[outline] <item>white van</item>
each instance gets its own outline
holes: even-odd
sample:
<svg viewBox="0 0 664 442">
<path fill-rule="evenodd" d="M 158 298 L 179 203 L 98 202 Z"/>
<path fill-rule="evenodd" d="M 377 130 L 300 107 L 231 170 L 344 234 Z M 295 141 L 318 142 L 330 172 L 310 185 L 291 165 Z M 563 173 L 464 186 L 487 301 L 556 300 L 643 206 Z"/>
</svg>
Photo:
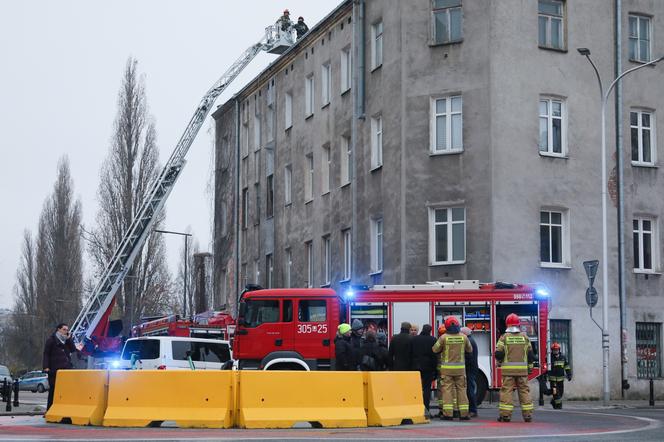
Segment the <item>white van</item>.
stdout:
<svg viewBox="0 0 664 442">
<path fill-rule="evenodd" d="M 189 360 L 190 355 L 194 370 L 218 370 L 229 367 L 232 363 L 232 353 L 229 342 L 225 340 L 183 337 L 156 336 L 150 337 L 131 338 L 127 340 L 123 348 L 120 360 L 113 368 L 128 369 L 192 369 Z M 132 355 L 135 355 L 133 363 L 132 368 Z"/>
</svg>

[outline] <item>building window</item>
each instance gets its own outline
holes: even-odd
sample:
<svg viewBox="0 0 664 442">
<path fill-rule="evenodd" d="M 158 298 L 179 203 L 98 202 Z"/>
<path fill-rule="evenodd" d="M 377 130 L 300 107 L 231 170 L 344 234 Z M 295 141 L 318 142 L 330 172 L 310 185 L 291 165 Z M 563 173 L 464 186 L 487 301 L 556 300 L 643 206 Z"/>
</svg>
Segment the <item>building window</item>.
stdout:
<svg viewBox="0 0 664 442">
<path fill-rule="evenodd" d="M 564 38 L 564 2 L 559 0 L 538 0 L 538 45 L 543 48 L 564 49 L 565 45 Z"/>
<path fill-rule="evenodd" d="M 340 79 L 341 81 L 341 92 L 342 94 L 351 88 L 352 80 L 351 54 L 350 48 L 346 48 L 341 51 Z"/>
<path fill-rule="evenodd" d="M 242 193 L 242 212 L 241 225 L 242 229 L 246 229 L 248 225 L 248 188 L 243 188 Z"/>
<path fill-rule="evenodd" d="M 630 60 L 642 62 L 649 62 L 651 58 L 651 50 L 650 46 L 651 36 L 651 18 L 643 16 L 629 14 L 629 56 Z"/>
<path fill-rule="evenodd" d="M 655 156 L 656 150 L 653 126 L 654 120 L 652 113 L 644 111 L 630 111 L 630 118 L 631 140 L 632 160 L 632 164 L 637 165 L 654 165 L 656 160 Z"/>
<path fill-rule="evenodd" d="M 550 323 L 551 343 L 556 342 L 560 344 L 561 348 L 561 353 L 567 358 L 570 368 L 573 368 L 571 329 L 571 321 L 569 320 L 550 319 Z"/>
<path fill-rule="evenodd" d="M 249 126 L 247 123 L 243 123 L 242 128 L 241 152 L 241 157 L 244 158 L 248 156 L 249 150 L 249 139 L 250 133 Z"/>
<path fill-rule="evenodd" d="M 371 30 L 371 69 L 373 70 L 381 66 L 383 62 L 383 22 L 381 21 L 372 25 Z"/>
<path fill-rule="evenodd" d="M 260 285 L 260 276 L 259 259 L 256 259 L 254 262 L 254 283 Z"/>
<path fill-rule="evenodd" d="M 352 155 L 350 139 L 351 138 L 344 136 L 341 138 L 340 167 L 340 175 L 341 186 L 343 186 L 350 183 L 351 175 L 351 171 L 350 167 L 351 163 L 351 153 Z"/>
<path fill-rule="evenodd" d="M 285 263 L 284 270 L 285 268 L 284 283 L 284 287 L 286 288 L 290 288 L 291 286 L 291 281 L 292 259 L 292 255 L 291 250 L 292 249 L 288 248 L 285 251 Z"/>
<path fill-rule="evenodd" d="M 465 257 L 466 249 L 465 242 L 466 231 L 465 208 L 461 207 L 454 208 L 431 208 L 429 211 L 429 252 L 431 265 L 446 264 L 461 264 L 465 262 Z"/>
<path fill-rule="evenodd" d="M 267 256 L 266 254 L 266 287 L 268 288 L 272 288 L 273 286 L 273 259 L 272 254 L 268 254 Z"/>
<path fill-rule="evenodd" d="M 255 204 L 255 210 L 254 225 L 256 225 L 260 224 L 260 210 L 261 206 L 260 193 L 261 192 L 260 187 L 260 183 L 256 182 L 254 185 L 256 199 Z"/>
<path fill-rule="evenodd" d="M 273 107 L 268 107 L 266 114 L 266 142 L 270 142 L 274 140 L 274 125 L 275 113 Z"/>
<path fill-rule="evenodd" d="M 661 357 L 661 323 L 636 322 L 636 350 L 637 372 L 637 377 L 647 379 L 662 378 Z"/>
<path fill-rule="evenodd" d="M 540 212 L 540 260 L 541 266 L 549 267 L 562 266 L 567 265 L 569 258 L 568 224 L 567 217 L 568 215 L 566 211 L 552 211 L 544 210 Z"/>
<path fill-rule="evenodd" d="M 432 24 L 433 40 L 434 44 L 439 44 L 457 42 L 462 40 L 462 9 L 461 0 L 433 0 L 432 7 Z"/>
<path fill-rule="evenodd" d="M 271 174 L 267 176 L 266 182 L 267 180 L 266 209 L 266 217 L 269 218 L 274 215 L 274 190 L 273 175 Z"/>
<path fill-rule="evenodd" d="M 305 251 L 307 266 L 307 276 L 306 287 L 312 288 L 314 284 L 314 264 L 313 247 L 313 243 L 310 241 L 305 243 Z"/>
<path fill-rule="evenodd" d="M 246 286 L 249 282 L 248 266 L 247 263 L 242 263 L 241 266 L 241 277 L 243 280 L 243 286 Z"/>
<path fill-rule="evenodd" d="M 656 219 L 650 218 L 637 218 L 633 220 L 633 241 L 634 263 L 634 270 L 638 272 L 654 272 L 658 265 L 657 256 L 657 242 Z"/>
<path fill-rule="evenodd" d="M 307 118 L 313 114 L 314 106 L 314 78 L 312 73 L 311 75 L 307 76 L 305 80 L 305 118 Z"/>
<path fill-rule="evenodd" d="M 463 150 L 462 96 L 453 96 L 451 97 L 442 98 L 432 100 L 431 119 L 431 153 L 440 153 L 459 152 Z"/>
<path fill-rule="evenodd" d="M 382 272 L 383 268 L 383 219 L 373 219 L 371 222 L 371 243 L 370 245 L 371 249 L 370 253 L 371 269 L 371 273 L 377 273 Z"/>
<path fill-rule="evenodd" d="M 292 108 L 293 110 L 292 104 L 293 100 L 292 95 L 291 93 L 286 93 L 285 96 L 285 110 L 284 114 L 285 120 L 285 129 L 288 129 L 292 127 Z"/>
<path fill-rule="evenodd" d="M 260 149 L 261 135 L 261 123 L 260 116 L 261 115 L 257 114 L 254 117 L 254 149 L 256 150 Z"/>
<path fill-rule="evenodd" d="M 331 89 L 331 74 L 330 63 L 325 63 L 327 64 L 322 65 L 321 74 L 321 104 L 324 108 L 324 106 L 330 103 Z"/>
<path fill-rule="evenodd" d="M 305 160 L 305 202 L 313 201 L 314 177 L 314 165 L 313 154 L 309 153 L 311 154 L 306 155 Z"/>
<path fill-rule="evenodd" d="M 331 285 L 331 252 L 330 237 L 325 235 L 322 239 L 323 249 L 322 247 L 323 269 L 324 281 L 323 285 Z"/>
<path fill-rule="evenodd" d="M 330 192 L 331 184 L 331 163 L 330 146 L 328 145 L 322 148 L 321 169 L 321 193 L 322 195 L 326 194 Z"/>
<path fill-rule="evenodd" d="M 260 180 L 261 171 L 260 164 L 260 150 L 256 150 L 254 153 L 254 180 L 257 184 Z"/>
<path fill-rule="evenodd" d="M 351 237 L 351 233 L 350 229 L 342 230 L 343 246 L 343 280 L 347 281 L 351 279 L 352 249 Z"/>
<path fill-rule="evenodd" d="M 371 118 L 371 169 L 375 169 L 382 166 L 383 162 L 383 130 L 382 117 L 381 115 Z"/>
<path fill-rule="evenodd" d="M 286 205 L 291 204 L 292 200 L 292 170 L 291 165 L 286 165 L 284 171 L 284 196 Z"/>
<path fill-rule="evenodd" d="M 564 156 L 566 153 L 566 135 L 564 131 L 565 123 L 565 109 L 564 102 L 558 99 L 542 98 L 539 102 L 539 150 L 541 154 L 555 156 Z"/>
</svg>

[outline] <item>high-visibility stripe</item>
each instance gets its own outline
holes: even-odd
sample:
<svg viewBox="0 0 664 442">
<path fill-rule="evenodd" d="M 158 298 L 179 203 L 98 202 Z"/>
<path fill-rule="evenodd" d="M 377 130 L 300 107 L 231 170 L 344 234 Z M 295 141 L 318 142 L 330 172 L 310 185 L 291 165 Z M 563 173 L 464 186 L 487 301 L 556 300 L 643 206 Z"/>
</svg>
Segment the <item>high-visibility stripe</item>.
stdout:
<svg viewBox="0 0 664 442">
<path fill-rule="evenodd" d="M 499 405 L 499 409 L 502 410 L 512 411 L 514 407 L 514 406 L 510 404 L 506 404 L 500 403 Z"/>
<path fill-rule="evenodd" d="M 459 405 L 459 410 L 462 411 L 469 410 L 469 405 Z"/>
<path fill-rule="evenodd" d="M 502 365 L 502 367 L 521 368 L 527 368 L 528 366 L 529 365 L 522 363 L 524 362 L 503 362 Z"/>
<path fill-rule="evenodd" d="M 522 410 L 532 410 L 534 409 L 534 405 L 531 403 L 529 404 L 522 404 L 521 406 Z"/>
<path fill-rule="evenodd" d="M 443 404 L 443 409 L 446 410 L 453 410 L 453 405 L 451 404 Z"/>
</svg>

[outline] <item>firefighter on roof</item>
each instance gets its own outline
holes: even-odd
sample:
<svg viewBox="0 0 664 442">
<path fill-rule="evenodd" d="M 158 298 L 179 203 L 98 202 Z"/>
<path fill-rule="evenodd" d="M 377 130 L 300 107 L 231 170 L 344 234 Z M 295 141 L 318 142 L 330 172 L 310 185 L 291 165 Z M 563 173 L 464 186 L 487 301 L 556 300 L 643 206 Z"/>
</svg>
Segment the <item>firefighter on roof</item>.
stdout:
<svg viewBox="0 0 664 442">
<path fill-rule="evenodd" d="M 564 392 L 564 381 L 566 377 L 569 382 L 572 378 L 572 372 L 566 357 L 560 352 L 561 345 L 555 341 L 551 346 L 551 369 L 548 374 L 551 392 L 553 396 L 551 403 L 554 409 L 562 409 L 562 399 Z"/>
<path fill-rule="evenodd" d="M 534 356 L 529 338 L 520 328 L 520 318 L 513 312 L 506 317 L 506 332 L 500 338 L 496 346 L 495 356 L 502 369 L 502 385 L 500 393 L 499 413 L 498 422 L 510 422 L 513 409 L 513 389 L 517 389 L 524 422 L 531 422 L 534 407 L 531 398 L 528 383 L 528 374 L 532 371 Z"/>
<path fill-rule="evenodd" d="M 466 391 L 465 362 L 465 353 L 472 353 L 472 347 L 467 337 L 460 333 L 460 326 L 458 321 L 455 317 L 451 316 L 445 320 L 446 333 L 439 338 L 432 348 L 434 353 L 440 353 L 441 362 L 440 369 L 442 380 L 442 420 L 452 420 L 454 411 L 454 398 L 456 397 L 461 420 L 468 420 L 469 406 Z"/>
</svg>

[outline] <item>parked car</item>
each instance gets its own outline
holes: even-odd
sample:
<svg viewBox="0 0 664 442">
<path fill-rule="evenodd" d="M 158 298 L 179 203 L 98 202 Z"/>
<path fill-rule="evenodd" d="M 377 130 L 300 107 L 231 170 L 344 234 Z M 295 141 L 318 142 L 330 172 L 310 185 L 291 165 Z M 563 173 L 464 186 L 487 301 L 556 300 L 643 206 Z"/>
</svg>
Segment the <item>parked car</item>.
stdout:
<svg viewBox="0 0 664 442">
<path fill-rule="evenodd" d="M 13 382 L 13 380 L 9 370 L 8 367 L 4 366 L 5 365 L 0 365 L 0 383 L 2 383 L 5 379 L 9 382 Z"/>
<path fill-rule="evenodd" d="M 25 390 L 29 391 L 42 393 L 49 390 L 49 385 L 48 378 L 47 374 L 40 371 L 33 371 L 25 374 L 18 379 L 19 383 L 19 390 Z"/>
<path fill-rule="evenodd" d="M 124 345 L 120 360 L 111 368 L 132 369 L 191 369 L 189 361 L 189 355 L 195 370 L 212 370 L 227 369 L 232 366 L 232 352 L 229 341 L 223 340 L 199 338 L 160 336 L 128 339 Z M 134 355 L 134 360 L 132 368 L 132 355 Z"/>
</svg>

